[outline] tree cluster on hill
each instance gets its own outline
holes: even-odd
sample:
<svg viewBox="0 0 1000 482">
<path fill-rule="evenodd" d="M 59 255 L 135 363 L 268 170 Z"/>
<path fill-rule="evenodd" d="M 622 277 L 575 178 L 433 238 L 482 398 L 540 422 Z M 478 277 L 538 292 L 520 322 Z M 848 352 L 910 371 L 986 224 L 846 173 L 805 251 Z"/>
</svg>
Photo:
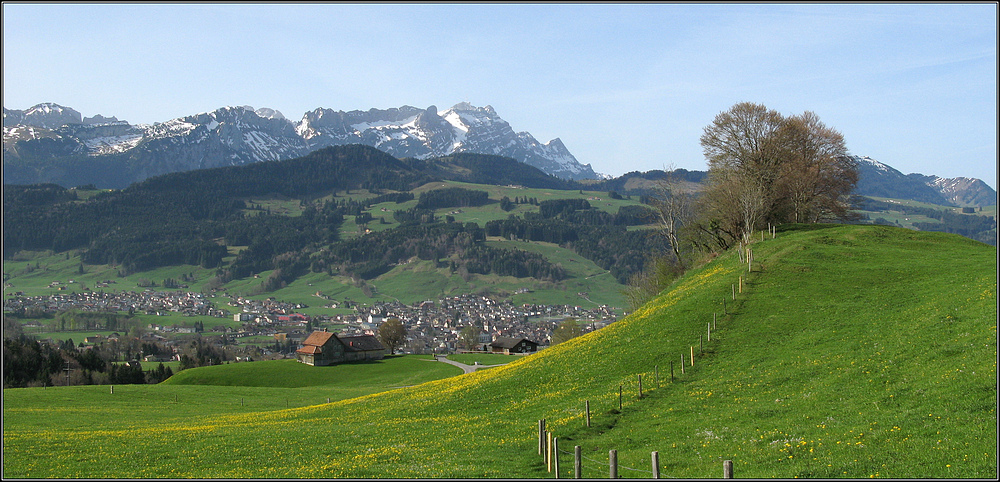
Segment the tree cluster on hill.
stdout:
<svg viewBox="0 0 1000 482">
<path fill-rule="evenodd" d="M 573 202 L 549 204 L 544 214 L 552 217 L 546 217 L 540 213 L 534 216 L 527 215 L 523 218 L 514 217 L 486 222 L 486 235 L 499 236 L 507 239 L 550 242 L 570 249 L 609 271 L 623 285 L 634 273 L 641 272 L 646 260 L 669 249 L 665 238 L 654 230 L 627 230 L 627 223 L 648 219 L 633 210 L 628 210 L 620 217 L 597 211 L 573 199 Z M 574 206 L 583 207 L 578 211 Z"/>
<path fill-rule="evenodd" d="M 549 262 L 539 255 L 518 250 L 508 250 L 493 248 L 484 245 L 485 231 L 475 223 L 409 223 L 387 231 L 371 233 L 361 237 L 334 244 L 311 256 L 311 269 L 315 272 L 326 272 L 331 275 L 340 274 L 366 279 L 371 279 L 391 270 L 394 266 L 408 262 L 412 258 L 437 262 L 444 266 L 450 266 L 453 271 L 463 268 L 470 273 L 506 275 L 520 277 L 533 276 L 542 279 L 559 280 L 565 278 L 565 271 Z"/>
<path fill-rule="evenodd" d="M 847 154 L 843 136 L 837 131 L 828 127 L 812 112 L 786 117 L 761 105 L 744 101 L 721 113 L 704 130 L 700 141 L 709 165 L 708 186 L 701 201 L 702 215 L 696 225 L 703 236 L 702 245 L 715 244 L 724 249 L 746 240 L 750 233 L 764 227 L 769 223 L 806 222 L 834 219 L 849 219 L 851 215 L 848 197 L 858 181 L 857 165 Z"/>
<path fill-rule="evenodd" d="M 431 210 L 435 209 L 455 207 L 469 207 L 485 205 L 488 201 L 488 192 L 477 190 L 473 190 L 457 187 L 436 189 L 420 193 L 417 205 L 417 209 L 427 209 Z"/>
<path fill-rule="evenodd" d="M 558 281 L 566 278 L 566 272 L 561 266 L 553 264 L 539 254 L 515 249 L 493 248 L 482 245 L 475 245 L 466 250 L 462 257 L 461 263 L 465 266 L 469 273 L 492 274 L 522 278 L 529 277 L 549 281 Z M 451 268 L 455 268 L 454 262 Z"/>
<path fill-rule="evenodd" d="M 503 211 L 508 212 L 522 204 L 539 205 L 537 198 L 533 198 L 516 196 L 514 200 L 511 200 L 508 196 L 503 196 L 500 201 L 500 206 Z"/>
</svg>

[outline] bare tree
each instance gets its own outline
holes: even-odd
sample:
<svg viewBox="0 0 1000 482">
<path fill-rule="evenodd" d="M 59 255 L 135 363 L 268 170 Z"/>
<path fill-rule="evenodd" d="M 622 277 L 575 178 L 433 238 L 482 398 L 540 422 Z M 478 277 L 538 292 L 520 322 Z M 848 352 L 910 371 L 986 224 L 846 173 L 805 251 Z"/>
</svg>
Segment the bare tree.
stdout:
<svg viewBox="0 0 1000 482">
<path fill-rule="evenodd" d="M 383 345 L 390 350 L 390 354 L 395 354 L 395 350 L 402 346 L 406 338 L 406 330 L 399 318 L 391 317 L 380 324 L 376 331 L 376 336 Z"/>
<path fill-rule="evenodd" d="M 710 190 L 714 190 L 718 195 L 711 198 L 715 205 L 713 211 L 724 216 L 726 226 L 724 230 L 736 232 L 736 238 L 745 238 L 761 224 L 775 202 L 776 197 L 775 186 L 781 172 L 782 160 L 785 154 L 779 134 L 786 121 L 781 114 L 762 105 L 745 102 L 735 105 L 727 111 L 718 114 L 711 125 L 706 127 L 700 141 L 709 166 L 709 172 L 716 174 L 710 177 Z"/>
<path fill-rule="evenodd" d="M 821 122 L 815 113 L 807 111 L 801 115 L 788 118 L 780 136 L 787 153 L 782 171 L 781 195 L 786 202 L 786 219 L 793 222 L 816 222 L 822 219 L 842 219 L 846 217 L 850 207 L 846 197 L 854 188 L 858 180 L 857 165 L 848 155 L 842 134 Z"/>
<path fill-rule="evenodd" d="M 680 248 L 681 243 L 680 234 L 683 227 L 692 219 L 694 211 L 693 195 L 684 186 L 684 180 L 679 176 L 675 167 L 671 165 L 666 169 L 664 178 L 658 182 L 655 189 L 656 193 L 651 202 L 652 207 L 656 210 L 660 226 L 670 245 L 677 263 L 683 264 Z"/>
</svg>

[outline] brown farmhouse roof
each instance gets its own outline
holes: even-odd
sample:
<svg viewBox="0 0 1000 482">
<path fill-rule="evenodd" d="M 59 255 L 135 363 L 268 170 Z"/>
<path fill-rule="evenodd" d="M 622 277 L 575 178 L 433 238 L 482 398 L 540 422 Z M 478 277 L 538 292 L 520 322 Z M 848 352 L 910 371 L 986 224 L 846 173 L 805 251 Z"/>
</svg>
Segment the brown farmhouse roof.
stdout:
<svg viewBox="0 0 1000 482">
<path fill-rule="evenodd" d="M 371 335 L 339 336 L 332 332 L 317 331 L 310 334 L 303 342 L 303 347 L 296 350 L 297 353 L 308 354 L 319 354 L 323 353 L 322 347 L 330 342 L 331 338 L 341 343 L 347 351 L 372 351 L 385 350 L 385 347 L 379 342 L 377 338 Z"/>
<path fill-rule="evenodd" d="M 327 343 L 329 339 L 335 335 L 333 332 L 318 331 L 314 331 L 303 341 L 303 345 L 309 346 L 310 345 L 317 346 L 321 346 Z"/>
<path fill-rule="evenodd" d="M 348 350 L 361 351 L 367 351 L 384 350 L 385 348 L 378 340 L 377 338 L 371 335 L 359 335 L 357 336 L 350 336 L 338 337 Z"/>
</svg>

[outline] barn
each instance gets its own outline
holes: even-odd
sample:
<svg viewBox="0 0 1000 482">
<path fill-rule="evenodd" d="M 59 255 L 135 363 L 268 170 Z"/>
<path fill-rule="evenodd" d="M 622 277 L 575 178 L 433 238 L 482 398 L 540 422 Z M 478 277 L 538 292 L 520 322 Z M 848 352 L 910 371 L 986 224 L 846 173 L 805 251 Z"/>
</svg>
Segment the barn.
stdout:
<svg viewBox="0 0 1000 482">
<path fill-rule="evenodd" d="M 335 333 L 323 331 L 314 331 L 302 342 L 302 347 L 296 350 L 296 357 L 300 362 L 315 366 L 324 366 L 349 361 L 378 360 L 384 357 L 386 350 L 382 344 L 372 335 L 362 335 L 338 337 Z"/>
<path fill-rule="evenodd" d="M 496 353 L 512 354 L 515 353 L 531 353 L 537 351 L 538 343 L 532 341 L 525 338 L 518 338 L 500 337 L 491 344 L 491 352 Z"/>
</svg>

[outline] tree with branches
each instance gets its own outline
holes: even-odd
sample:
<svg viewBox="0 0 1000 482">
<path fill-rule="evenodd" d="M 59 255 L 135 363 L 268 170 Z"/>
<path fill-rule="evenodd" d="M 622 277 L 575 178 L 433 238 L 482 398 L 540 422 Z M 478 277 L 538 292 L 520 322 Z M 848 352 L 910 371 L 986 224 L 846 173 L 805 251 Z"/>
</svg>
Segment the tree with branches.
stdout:
<svg viewBox="0 0 1000 482">
<path fill-rule="evenodd" d="M 709 166 L 709 183 L 704 197 L 703 216 L 698 222 L 698 229 L 722 249 L 747 240 L 752 232 L 763 227 L 764 223 L 805 222 L 851 218 L 848 196 L 857 183 L 857 167 L 848 156 L 842 134 L 822 123 L 816 114 L 807 111 L 801 115 L 786 117 L 761 105 L 744 101 L 717 115 L 711 124 L 705 128 L 700 140 Z"/>
<path fill-rule="evenodd" d="M 402 346 L 406 339 L 407 332 L 403 324 L 398 318 L 390 317 L 380 324 L 376 331 L 376 337 L 386 348 L 390 350 L 390 354 L 395 354 L 395 351 Z"/>
</svg>

